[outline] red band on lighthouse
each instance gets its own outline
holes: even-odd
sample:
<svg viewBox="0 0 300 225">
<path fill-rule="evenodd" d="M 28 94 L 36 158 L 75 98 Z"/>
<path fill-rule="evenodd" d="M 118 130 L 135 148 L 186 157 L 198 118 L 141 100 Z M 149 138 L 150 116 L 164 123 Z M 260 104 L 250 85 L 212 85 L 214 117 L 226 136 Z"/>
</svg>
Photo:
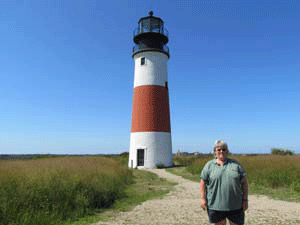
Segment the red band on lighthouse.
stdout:
<svg viewBox="0 0 300 225">
<path fill-rule="evenodd" d="M 134 88 L 133 102 L 132 117 L 132 121 L 131 132 L 170 132 L 170 116 L 169 103 L 168 88 L 161 86 L 156 86 L 152 85 L 150 86 L 139 86 Z"/>
</svg>

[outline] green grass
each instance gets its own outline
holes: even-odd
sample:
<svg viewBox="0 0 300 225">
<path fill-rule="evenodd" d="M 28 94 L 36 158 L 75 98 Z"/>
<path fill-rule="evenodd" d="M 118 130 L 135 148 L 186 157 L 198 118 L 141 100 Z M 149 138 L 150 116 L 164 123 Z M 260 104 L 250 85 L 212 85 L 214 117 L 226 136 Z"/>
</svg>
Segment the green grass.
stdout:
<svg viewBox="0 0 300 225">
<path fill-rule="evenodd" d="M 176 167 L 165 169 L 169 172 L 182 177 L 186 179 L 188 179 L 196 182 L 200 182 L 200 178 L 199 174 L 193 174 L 188 171 L 186 166 L 179 166 L 181 167 Z"/>
<path fill-rule="evenodd" d="M 247 176 L 249 184 L 249 193 L 254 194 L 261 194 L 268 195 L 275 199 L 294 201 L 300 201 L 300 156 L 287 156 L 265 155 L 263 156 L 236 156 L 232 157 L 240 162 L 245 169 L 248 175 Z M 184 157 L 178 157 L 174 159 L 187 166 L 183 168 L 181 167 L 169 169 L 169 171 L 198 182 L 200 181 L 200 174 L 206 162 L 214 158 L 211 157 L 207 157 L 195 156 L 184 159 Z"/>
<path fill-rule="evenodd" d="M 113 155 L 108 157 L 93 156 L 59 157 L 47 157 L 31 160 L 0 160 L 0 225 L 68 225 L 89 224 L 110 218 L 119 212 L 129 210 L 136 205 L 146 200 L 163 195 L 171 190 L 174 184 L 158 177 L 157 175 L 149 172 L 138 170 L 131 170 L 127 168 L 128 156 L 124 155 L 118 156 Z"/>
<path fill-rule="evenodd" d="M 7 225 L 42 225 L 61 224 L 92 214 L 98 209 L 109 208 L 116 200 L 125 196 L 124 188 L 132 182 L 132 175 L 131 171 L 124 167 L 115 159 L 102 157 L 65 157 L 61 158 L 54 158 L 31 160 L 1 161 L 0 168 L 0 224 Z"/>
<path fill-rule="evenodd" d="M 134 184 L 130 185 L 125 191 L 126 197 L 116 201 L 115 208 L 124 211 L 128 211 L 131 207 L 136 205 L 142 202 L 156 197 L 161 196 L 169 192 L 176 183 L 170 182 L 163 178 L 159 178 L 156 174 L 146 171 L 140 170 L 134 170 Z"/>
<path fill-rule="evenodd" d="M 147 171 L 139 170 L 132 170 L 134 179 L 134 183 L 128 186 L 125 191 L 125 197 L 119 199 L 109 208 L 98 211 L 98 214 L 89 216 L 78 220 L 78 221 L 70 223 L 66 223 L 65 225 L 88 225 L 92 223 L 95 223 L 99 221 L 105 221 L 110 220 L 118 215 L 119 212 L 131 210 L 134 206 L 138 205 L 147 200 L 155 198 L 161 197 L 167 193 L 172 189 L 175 184 L 164 179 L 160 178 L 155 174 Z"/>
</svg>

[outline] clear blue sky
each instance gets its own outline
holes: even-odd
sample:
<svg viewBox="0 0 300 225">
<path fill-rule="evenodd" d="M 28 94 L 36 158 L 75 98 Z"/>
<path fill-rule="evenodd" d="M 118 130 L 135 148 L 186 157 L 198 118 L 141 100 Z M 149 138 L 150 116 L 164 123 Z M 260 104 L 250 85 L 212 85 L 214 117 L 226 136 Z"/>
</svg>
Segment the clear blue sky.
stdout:
<svg viewBox="0 0 300 225">
<path fill-rule="evenodd" d="M 267 153 L 273 147 L 288 148 L 300 154 L 300 12 L 300 1 L 286 0 L 260 1 L 252 0 L 229 1 L 147 0 L 112 0 L 108 1 L 86 0 L 65 1 L 61 0 L 1 0 L 0 9 L 0 154 L 48 153 L 55 154 L 82 154 L 119 153 L 129 150 L 134 68 L 131 52 L 133 45 L 133 32 L 140 18 L 148 15 L 150 9 L 154 10 L 154 16 L 162 17 L 169 32 L 169 45 L 171 56 L 168 67 L 173 150 L 210 152 L 216 139 L 224 139 L 233 153 Z"/>
</svg>

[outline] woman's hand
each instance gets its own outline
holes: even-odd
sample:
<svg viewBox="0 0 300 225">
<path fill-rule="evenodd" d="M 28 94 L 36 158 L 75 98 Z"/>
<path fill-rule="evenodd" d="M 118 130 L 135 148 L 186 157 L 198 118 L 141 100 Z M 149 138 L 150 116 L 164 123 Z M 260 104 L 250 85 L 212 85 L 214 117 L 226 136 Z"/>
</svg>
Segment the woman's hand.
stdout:
<svg viewBox="0 0 300 225">
<path fill-rule="evenodd" d="M 207 203 L 206 199 L 202 198 L 201 199 L 201 207 L 203 210 L 207 209 Z"/>
<path fill-rule="evenodd" d="M 246 211 L 248 208 L 248 200 L 246 199 L 244 199 L 242 205 L 243 210 Z"/>
<path fill-rule="evenodd" d="M 200 184 L 200 189 L 201 201 L 200 199 L 201 204 L 201 208 L 203 208 L 205 210 L 207 207 L 206 195 L 205 182 L 203 179 L 201 179 Z"/>
<path fill-rule="evenodd" d="M 242 206 L 244 211 L 246 211 L 248 208 L 248 183 L 246 177 L 243 177 L 241 181 L 241 184 L 243 192 L 243 201 Z"/>
</svg>

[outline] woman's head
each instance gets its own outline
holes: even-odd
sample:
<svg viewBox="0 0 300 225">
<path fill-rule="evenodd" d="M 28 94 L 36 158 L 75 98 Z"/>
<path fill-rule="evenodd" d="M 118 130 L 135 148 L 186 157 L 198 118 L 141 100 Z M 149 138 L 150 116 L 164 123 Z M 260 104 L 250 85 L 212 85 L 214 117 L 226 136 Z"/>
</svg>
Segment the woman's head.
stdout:
<svg viewBox="0 0 300 225">
<path fill-rule="evenodd" d="M 214 145 L 214 152 L 215 152 L 217 148 L 221 148 L 226 150 L 228 153 L 228 147 L 227 143 L 226 143 L 222 140 L 217 140 Z"/>
<path fill-rule="evenodd" d="M 225 158 L 227 158 L 228 154 L 228 147 L 227 143 L 226 143 L 222 140 L 218 140 L 215 142 L 214 149 L 214 153 L 216 157 L 220 159 Z"/>
</svg>

